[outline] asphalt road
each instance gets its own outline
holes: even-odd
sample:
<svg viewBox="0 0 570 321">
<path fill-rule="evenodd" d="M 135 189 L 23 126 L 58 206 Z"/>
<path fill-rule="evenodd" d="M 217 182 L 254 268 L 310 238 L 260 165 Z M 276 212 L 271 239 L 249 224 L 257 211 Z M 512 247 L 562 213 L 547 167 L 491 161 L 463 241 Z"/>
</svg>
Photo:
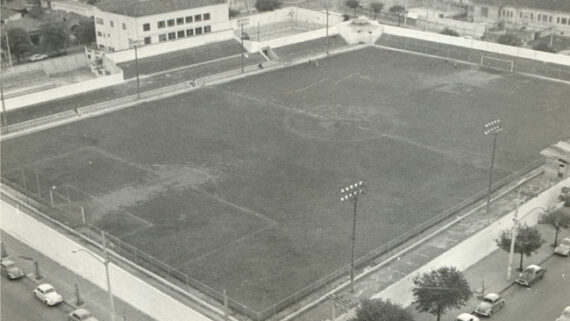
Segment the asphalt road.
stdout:
<svg viewBox="0 0 570 321">
<path fill-rule="evenodd" d="M 1 307 L 0 320 L 11 321 L 23 320 L 30 321 L 60 321 L 65 320 L 66 314 L 61 306 L 51 307 L 47 307 L 35 298 L 32 292 L 35 285 L 32 281 L 26 278 L 9 282 L 6 278 L 2 277 L 1 284 Z"/>
<path fill-rule="evenodd" d="M 516 284 L 503 293 L 506 303 L 505 307 L 495 315 L 490 318 L 503 321 L 519 321 L 523 320 L 532 321 L 554 321 L 559 317 L 562 311 L 566 306 L 570 306 L 570 258 L 554 256 L 548 259 L 542 266 L 547 269 L 544 279 L 538 281 L 529 288 L 523 287 Z"/>
</svg>

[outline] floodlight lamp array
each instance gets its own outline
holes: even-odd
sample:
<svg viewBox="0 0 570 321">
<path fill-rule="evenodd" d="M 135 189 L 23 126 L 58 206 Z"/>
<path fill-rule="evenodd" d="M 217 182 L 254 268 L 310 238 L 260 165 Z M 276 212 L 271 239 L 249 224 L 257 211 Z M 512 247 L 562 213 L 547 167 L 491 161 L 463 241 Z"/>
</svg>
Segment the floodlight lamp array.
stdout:
<svg viewBox="0 0 570 321">
<path fill-rule="evenodd" d="M 487 135 L 494 135 L 498 133 L 503 129 L 502 122 L 500 119 L 495 119 L 497 120 L 494 120 L 485 124 L 484 134 Z"/>
<path fill-rule="evenodd" d="M 365 193 L 366 186 L 365 186 L 363 180 L 358 182 L 350 185 L 346 187 L 341 189 L 341 196 L 340 201 L 342 202 L 355 199 L 357 196 Z"/>
</svg>

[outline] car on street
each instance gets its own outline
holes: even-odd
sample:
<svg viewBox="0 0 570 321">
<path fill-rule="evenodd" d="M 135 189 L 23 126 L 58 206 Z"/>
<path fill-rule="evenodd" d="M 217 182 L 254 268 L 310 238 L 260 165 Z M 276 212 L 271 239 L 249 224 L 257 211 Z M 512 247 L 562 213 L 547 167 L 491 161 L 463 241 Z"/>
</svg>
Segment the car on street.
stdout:
<svg viewBox="0 0 570 321">
<path fill-rule="evenodd" d="M 570 321 L 570 306 L 567 306 L 563 311 L 560 317 L 555 321 Z"/>
<path fill-rule="evenodd" d="M 37 61 L 46 59 L 49 57 L 45 54 L 34 54 L 28 58 L 28 60 L 34 62 L 32 61 Z"/>
<path fill-rule="evenodd" d="M 483 299 L 477 306 L 473 312 L 482 316 L 489 317 L 493 314 L 499 310 L 505 305 L 505 301 L 499 294 L 493 293 L 488 293 Z"/>
<path fill-rule="evenodd" d="M 563 256 L 569 256 L 570 254 L 570 238 L 566 237 L 568 238 L 564 238 L 559 245 L 555 248 L 554 253 Z"/>
<path fill-rule="evenodd" d="M 455 321 L 479 321 L 481 320 L 477 317 L 471 314 L 467 313 L 463 313 L 456 317 Z"/>
<path fill-rule="evenodd" d="M 97 319 L 91 315 L 91 314 L 88 310 L 83 308 L 80 308 L 75 310 L 68 314 L 68 321 L 98 321 L 98 319 Z"/>
<path fill-rule="evenodd" d="M 516 283 L 517 283 L 521 285 L 529 287 L 535 282 L 540 279 L 544 278 L 544 274 L 546 273 L 546 269 L 544 269 L 537 265 L 529 265 L 520 273 L 518 278 L 516 279 Z"/>
<path fill-rule="evenodd" d="M 19 279 L 20 278 L 24 276 L 24 274 L 22 270 L 17 266 L 15 262 L 9 259 L 2 259 L 0 263 L 1 269 L 1 274 L 11 280 Z"/>
<path fill-rule="evenodd" d="M 53 306 L 63 302 L 62 296 L 56 291 L 54 287 L 50 284 L 45 283 L 38 286 L 34 289 L 34 296 L 42 302 L 49 306 Z"/>
</svg>

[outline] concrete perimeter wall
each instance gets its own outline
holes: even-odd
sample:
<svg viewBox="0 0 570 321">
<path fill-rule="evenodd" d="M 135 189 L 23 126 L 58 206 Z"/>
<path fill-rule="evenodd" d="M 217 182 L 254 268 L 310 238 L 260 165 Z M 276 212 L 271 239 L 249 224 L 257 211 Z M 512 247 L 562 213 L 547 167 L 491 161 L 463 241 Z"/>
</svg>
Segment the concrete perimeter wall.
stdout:
<svg viewBox="0 0 570 321">
<path fill-rule="evenodd" d="M 2 200 L 0 204 L 0 213 L 1 229 L 6 232 L 49 257 L 60 264 L 92 282 L 103 289 L 106 289 L 106 279 L 103 265 L 85 253 L 72 253 L 73 249 L 81 248 L 82 246 L 33 218 L 21 212 Z M 113 291 L 114 295 L 158 321 L 209 321 L 210 319 L 186 306 L 117 266 L 111 263 L 109 267 Z"/>
<path fill-rule="evenodd" d="M 223 31 L 210 33 L 203 35 L 173 41 L 169 41 L 152 45 L 139 47 L 137 55 L 139 59 L 154 56 L 204 45 L 211 43 L 219 42 L 232 39 L 235 37 L 232 30 L 228 29 Z M 134 49 L 125 50 L 111 53 L 106 53 L 106 57 L 110 58 L 115 64 L 135 60 L 135 53 Z"/>
<path fill-rule="evenodd" d="M 396 27 L 385 25 L 383 27 L 383 32 L 388 34 L 410 38 L 431 41 L 436 43 L 440 43 L 485 51 L 489 51 L 507 55 L 541 61 L 545 62 L 570 66 L 570 56 L 550 53 L 523 48 L 476 40 L 450 36 Z"/>
<path fill-rule="evenodd" d="M 13 67 L 12 70 L 4 71 L 6 78 L 13 74 L 38 70 L 43 70 L 47 75 L 52 75 L 69 72 L 74 70 L 88 67 L 88 60 L 84 53 L 76 54 L 52 58 L 40 61 L 18 65 Z"/>
<path fill-rule="evenodd" d="M 26 95 L 5 99 L 6 110 L 9 110 L 44 102 L 81 93 L 88 91 L 118 84 L 123 82 L 123 74 L 122 70 L 118 70 L 118 73 L 72 84 L 58 87 L 28 94 Z"/>
<path fill-rule="evenodd" d="M 240 16 L 230 20 L 231 25 L 234 30 L 240 29 L 239 25 L 240 21 L 247 21 L 247 26 L 244 26 L 244 29 L 254 27 L 258 25 L 274 24 L 276 23 L 290 21 L 299 21 L 311 24 L 319 24 L 326 25 L 326 12 L 294 7 L 288 7 L 262 13 L 259 13 L 246 16 Z M 329 27 L 343 21 L 342 14 L 335 12 L 329 11 Z"/>
<path fill-rule="evenodd" d="M 495 240 L 502 230 L 513 226 L 514 210 L 502 218 L 451 249 L 410 274 L 403 279 L 393 284 L 381 292 L 373 296 L 373 298 L 388 298 L 406 307 L 410 305 L 413 299 L 411 290 L 413 286 L 412 280 L 417 274 L 428 272 L 443 266 L 454 266 L 461 270 L 465 270 L 497 249 Z M 536 225 L 539 215 L 543 209 L 556 204 L 559 202 L 557 198 L 561 192 L 561 188 L 570 184 L 570 178 L 567 178 L 519 207 L 519 221 L 531 225 Z"/>
</svg>

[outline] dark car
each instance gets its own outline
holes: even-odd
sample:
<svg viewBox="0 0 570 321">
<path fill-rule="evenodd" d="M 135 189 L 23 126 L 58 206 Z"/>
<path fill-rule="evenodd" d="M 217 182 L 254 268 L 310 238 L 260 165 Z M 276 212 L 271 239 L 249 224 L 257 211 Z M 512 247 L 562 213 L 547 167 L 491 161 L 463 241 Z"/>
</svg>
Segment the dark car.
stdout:
<svg viewBox="0 0 570 321">
<path fill-rule="evenodd" d="M 546 269 L 544 269 L 537 265 L 529 265 L 522 271 L 516 281 L 518 284 L 529 287 L 535 282 L 543 278 L 545 273 L 546 273 Z"/>
<path fill-rule="evenodd" d="M 1 274 L 11 280 L 19 279 L 20 278 L 24 276 L 24 274 L 22 270 L 15 264 L 15 262 L 9 259 L 2 259 L 1 264 L 0 262 L 1 268 Z"/>
<path fill-rule="evenodd" d="M 483 299 L 475 309 L 473 313 L 484 316 L 489 317 L 496 312 L 502 308 L 505 304 L 505 300 L 499 295 L 495 293 L 488 293 Z"/>
</svg>

